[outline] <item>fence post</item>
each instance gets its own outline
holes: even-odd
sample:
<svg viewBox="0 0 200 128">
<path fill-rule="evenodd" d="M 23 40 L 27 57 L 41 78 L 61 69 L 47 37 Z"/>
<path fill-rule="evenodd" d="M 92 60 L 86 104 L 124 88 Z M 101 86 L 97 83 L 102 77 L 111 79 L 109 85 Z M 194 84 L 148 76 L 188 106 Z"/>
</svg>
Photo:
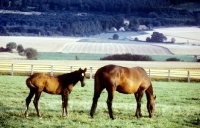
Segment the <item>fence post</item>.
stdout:
<svg viewBox="0 0 200 128">
<path fill-rule="evenodd" d="M 53 65 L 51 65 L 50 71 L 50 75 L 53 76 Z"/>
<path fill-rule="evenodd" d="M 11 76 L 15 75 L 14 74 L 14 65 L 12 63 L 11 68 Z"/>
<path fill-rule="evenodd" d="M 92 79 L 92 67 L 90 67 L 90 79 Z"/>
<path fill-rule="evenodd" d="M 72 65 L 70 68 L 70 72 L 74 71 L 73 70 Z"/>
<path fill-rule="evenodd" d="M 190 72 L 189 70 L 187 76 L 188 82 L 190 82 Z"/>
<path fill-rule="evenodd" d="M 149 70 L 149 78 L 151 78 L 150 69 Z"/>
<path fill-rule="evenodd" d="M 31 74 L 32 76 L 34 72 L 34 68 L 32 64 L 31 66 Z"/>
<path fill-rule="evenodd" d="M 170 70 L 168 70 L 168 82 L 170 82 Z"/>
</svg>

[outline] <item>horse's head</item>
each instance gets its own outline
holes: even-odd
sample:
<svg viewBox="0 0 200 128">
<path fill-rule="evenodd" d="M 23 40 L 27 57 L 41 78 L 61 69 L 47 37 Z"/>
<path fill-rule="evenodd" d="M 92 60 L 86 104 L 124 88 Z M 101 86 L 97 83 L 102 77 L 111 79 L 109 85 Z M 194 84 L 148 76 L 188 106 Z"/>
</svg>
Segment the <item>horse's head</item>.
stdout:
<svg viewBox="0 0 200 128">
<path fill-rule="evenodd" d="M 79 78 L 80 76 L 79 81 L 81 82 L 81 86 L 84 87 L 85 85 L 85 78 L 86 74 L 85 76 L 87 69 L 86 67 L 83 71 L 81 68 L 78 70 L 79 74 Z"/>
<path fill-rule="evenodd" d="M 153 117 L 155 109 L 155 102 L 156 96 L 155 96 L 147 103 L 147 107 L 149 114 L 150 119 L 152 117 Z"/>
</svg>

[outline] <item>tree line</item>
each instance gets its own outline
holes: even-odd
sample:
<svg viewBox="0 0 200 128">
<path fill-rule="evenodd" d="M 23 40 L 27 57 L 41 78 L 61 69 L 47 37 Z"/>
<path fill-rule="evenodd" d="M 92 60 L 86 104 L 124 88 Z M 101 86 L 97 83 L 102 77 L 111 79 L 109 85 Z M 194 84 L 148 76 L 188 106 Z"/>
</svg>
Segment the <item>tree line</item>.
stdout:
<svg viewBox="0 0 200 128">
<path fill-rule="evenodd" d="M 149 0 L 114 0 L 116 1 L 110 0 L 55 0 L 7 0 L 0 0 L 0 7 L 3 8 L 29 9 L 27 8 L 31 7 L 38 11 L 57 10 L 64 10 L 77 9 L 87 11 L 91 11 L 110 12 L 119 12 L 128 13 L 138 11 L 138 10 L 143 11 L 148 11 L 154 9 L 154 10 L 158 10 L 161 8 L 165 8 L 174 5 L 182 4 L 186 2 L 198 2 L 198 0 Z"/>
<path fill-rule="evenodd" d="M 0 9 L 7 10 L 17 10 L 29 12 L 38 11 L 42 14 L 34 14 L 30 15 L 20 14 L 4 13 L 0 13 L 0 35 L 23 35 L 56 36 L 87 36 L 103 32 L 107 32 L 110 28 L 115 27 L 118 29 L 121 27 L 125 27 L 126 30 L 132 30 L 136 31 L 138 26 L 142 24 L 150 27 L 169 26 L 200 25 L 200 12 L 196 11 L 192 12 L 185 10 L 178 10 L 170 7 L 170 6 L 187 2 L 197 2 L 197 0 L 150 0 L 114 0 L 78 0 L 74 1 L 70 0 L 60 0 L 56 1 L 52 0 L 0 0 Z M 130 24 L 124 24 L 124 19 L 128 20 Z"/>
<path fill-rule="evenodd" d="M 19 55 L 24 56 L 28 57 L 26 58 L 32 60 L 37 59 L 37 54 L 38 56 L 37 50 L 32 48 L 28 48 L 24 49 L 24 47 L 20 44 L 18 45 L 14 42 L 9 42 L 8 44 L 7 42 L 6 48 L 0 47 L 0 52 L 13 52 L 13 49 L 16 49 Z"/>
</svg>

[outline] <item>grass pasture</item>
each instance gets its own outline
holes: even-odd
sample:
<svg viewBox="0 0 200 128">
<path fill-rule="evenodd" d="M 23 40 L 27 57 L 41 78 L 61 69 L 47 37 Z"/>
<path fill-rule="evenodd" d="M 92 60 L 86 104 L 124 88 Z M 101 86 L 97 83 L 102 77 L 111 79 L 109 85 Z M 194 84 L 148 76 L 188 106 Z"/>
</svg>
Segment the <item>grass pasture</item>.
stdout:
<svg viewBox="0 0 200 128">
<path fill-rule="evenodd" d="M 67 54 L 69 53 L 58 53 L 47 52 L 43 53 L 39 53 L 38 56 L 38 60 L 100 60 L 100 59 L 109 55 L 111 54 L 91 54 L 83 53 L 85 54 L 77 53 L 78 54 L 73 53 Z M 195 58 L 193 57 L 195 56 L 189 55 L 147 55 L 151 57 L 152 57 L 153 60 L 158 61 L 164 61 L 169 58 L 177 58 L 181 60 L 181 61 L 188 62 L 196 62 Z"/>
<path fill-rule="evenodd" d="M 11 127 L 33 127 L 37 128 L 50 127 L 54 127 L 59 128 L 64 127 L 68 128 L 72 127 L 75 128 L 104 127 L 123 127 L 132 128 L 143 127 L 147 128 L 154 127 L 180 127 L 184 128 L 189 127 L 200 127 L 200 88 L 199 83 L 190 83 L 168 82 L 157 82 L 153 81 L 154 93 L 157 97 L 156 102 L 156 107 L 155 116 L 151 119 L 147 117 L 148 114 L 146 108 L 146 98 L 144 95 L 142 102 L 142 112 L 144 117 L 138 119 L 134 116 L 136 107 L 136 103 L 135 99 L 133 95 L 129 95 L 121 94 L 116 92 L 113 103 L 113 107 L 114 115 L 117 118 L 114 120 L 109 119 L 107 107 L 106 103 L 107 95 L 106 91 L 103 91 L 99 100 L 96 112 L 92 120 L 89 115 L 90 109 L 92 103 L 93 91 L 93 80 L 86 80 L 86 85 L 83 89 L 78 82 L 69 97 L 69 109 L 70 117 L 67 119 L 63 119 L 61 116 L 61 97 L 57 95 L 53 95 L 42 93 L 42 95 L 39 104 L 40 111 L 43 117 L 42 119 L 37 118 L 35 110 L 32 102 L 31 101 L 29 113 L 29 118 L 25 118 L 23 114 L 25 109 L 25 99 L 28 95 L 29 91 L 25 84 L 26 76 L 7 76 L 1 75 L 0 78 L 0 96 L 0 127 L 4 128 Z"/>
</svg>

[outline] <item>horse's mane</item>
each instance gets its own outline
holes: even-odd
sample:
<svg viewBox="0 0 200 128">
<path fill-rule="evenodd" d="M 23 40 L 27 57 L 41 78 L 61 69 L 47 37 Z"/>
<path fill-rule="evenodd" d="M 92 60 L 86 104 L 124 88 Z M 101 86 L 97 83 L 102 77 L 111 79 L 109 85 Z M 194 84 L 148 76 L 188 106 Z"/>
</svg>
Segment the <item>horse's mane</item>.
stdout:
<svg viewBox="0 0 200 128">
<path fill-rule="evenodd" d="M 56 77 L 65 77 L 72 76 L 78 73 L 78 70 L 72 72 L 59 75 Z"/>
<path fill-rule="evenodd" d="M 78 70 L 74 71 L 70 73 L 66 73 L 61 75 L 59 75 L 57 77 L 59 80 L 61 82 L 65 85 L 74 84 L 75 85 L 78 81 L 79 79 Z"/>
</svg>

